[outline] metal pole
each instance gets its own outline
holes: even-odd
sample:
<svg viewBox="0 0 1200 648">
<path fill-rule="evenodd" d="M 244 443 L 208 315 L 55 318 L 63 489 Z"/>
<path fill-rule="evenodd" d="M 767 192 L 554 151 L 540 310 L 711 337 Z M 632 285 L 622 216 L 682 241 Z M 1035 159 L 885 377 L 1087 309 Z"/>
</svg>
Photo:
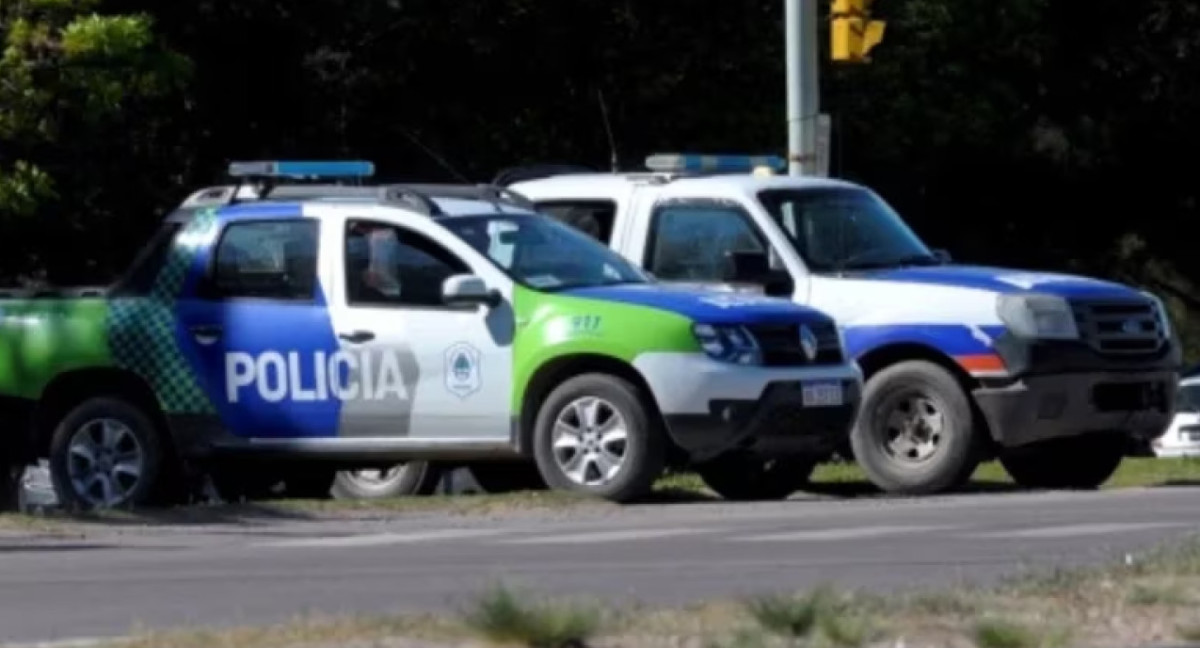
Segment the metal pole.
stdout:
<svg viewBox="0 0 1200 648">
<path fill-rule="evenodd" d="M 820 110 L 819 99 L 817 21 L 818 17 L 817 0 L 785 0 L 787 104 L 789 175 L 798 175 L 815 172 L 816 156 L 816 118 Z"/>
</svg>

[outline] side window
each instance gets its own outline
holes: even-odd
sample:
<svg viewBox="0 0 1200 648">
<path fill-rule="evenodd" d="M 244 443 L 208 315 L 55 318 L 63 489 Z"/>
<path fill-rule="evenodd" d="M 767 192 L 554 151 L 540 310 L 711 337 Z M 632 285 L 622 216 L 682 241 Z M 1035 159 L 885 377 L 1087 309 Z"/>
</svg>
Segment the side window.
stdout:
<svg viewBox="0 0 1200 648">
<path fill-rule="evenodd" d="M 212 282 L 214 298 L 252 298 L 294 301 L 309 301 L 313 299 L 316 285 L 319 224 L 316 220 L 299 220 L 238 222 L 226 227 L 216 248 L 214 270 Z"/>
<path fill-rule="evenodd" d="M 345 240 L 345 278 L 348 304 L 360 306 L 401 306 L 442 307 L 441 291 L 444 280 L 452 275 L 471 273 L 470 268 L 460 259 L 430 238 L 416 232 L 388 224 L 362 220 L 350 220 L 347 225 Z"/>
<path fill-rule="evenodd" d="M 536 203 L 538 210 L 560 221 L 573 227 L 606 244 L 610 243 L 615 220 L 616 203 L 606 200 L 574 200 L 572 201 L 548 201 Z"/>
<path fill-rule="evenodd" d="M 646 249 L 645 267 L 659 279 L 715 282 L 726 281 L 733 277 L 734 266 L 726 255 L 731 252 L 765 252 L 767 248 L 764 240 L 752 221 L 737 207 L 718 204 L 680 204 L 657 207 L 652 217 L 650 233 Z"/>
</svg>

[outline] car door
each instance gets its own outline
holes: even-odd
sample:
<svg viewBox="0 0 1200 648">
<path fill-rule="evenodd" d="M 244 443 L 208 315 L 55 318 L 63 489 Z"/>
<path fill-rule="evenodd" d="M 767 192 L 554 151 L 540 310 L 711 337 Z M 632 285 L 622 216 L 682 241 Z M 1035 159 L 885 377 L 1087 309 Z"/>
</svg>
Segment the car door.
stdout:
<svg viewBox="0 0 1200 648">
<path fill-rule="evenodd" d="M 176 337 L 185 360 L 219 416 L 222 427 L 238 438 L 317 438 L 337 435 L 338 403 L 328 397 L 327 357 L 336 350 L 326 300 L 317 277 L 321 222 L 301 216 L 300 208 L 277 205 L 240 207 L 218 221 L 212 244 L 194 263 L 193 280 L 187 283 L 177 304 Z M 164 367 L 164 371 L 186 371 L 183 367 Z"/>
<path fill-rule="evenodd" d="M 466 245 L 442 245 L 427 230 L 378 218 L 348 218 L 341 227 L 342 279 L 333 316 L 340 349 L 360 354 L 361 394 L 343 407 L 341 426 L 342 437 L 409 439 L 413 441 L 488 442 L 509 440 L 511 432 L 513 310 L 510 306 L 511 287 L 477 255 L 468 262 Z M 475 273 L 507 297 L 497 308 L 448 306 L 441 301 L 441 289 L 446 277 Z"/>
</svg>

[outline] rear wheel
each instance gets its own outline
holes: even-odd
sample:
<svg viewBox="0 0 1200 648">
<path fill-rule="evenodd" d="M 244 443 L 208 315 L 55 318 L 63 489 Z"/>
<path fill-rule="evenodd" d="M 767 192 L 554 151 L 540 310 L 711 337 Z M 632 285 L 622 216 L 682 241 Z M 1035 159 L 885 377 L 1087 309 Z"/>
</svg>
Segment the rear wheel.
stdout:
<svg viewBox="0 0 1200 648">
<path fill-rule="evenodd" d="M 874 485 L 888 492 L 915 495 L 937 493 L 957 488 L 967 481 L 979 465 L 982 443 L 976 432 L 970 402 L 963 388 L 951 373 L 937 364 L 926 361 L 905 361 L 882 369 L 867 380 L 864 390 L 861 411 L 851 435 L 852 454 Z"/>
<path fill-rule="evenodd" d="M 100 397 L 90 399 L 76 406 L 60 421 L 53 433 L 50 450 L 50 471 L 57 497 L 64 508 L 85 510 L 126 508 L 162 503 L 170 496 L 169 477 L 164 469 L 169 456 L 161 437 L 161 433 L 146 414 L 133 404 L 117 397 Z"/>
<path fill-rule="evenodd" d="M 334 480 L 332 495 L 338 499 L 380 499 L 411 496 L 429 495 L 436 490 L 442 472 L 426 461 L 411 461 L 396 464 L 385 469 L 368 469 L 338 472 Z"/>
<path fill-rule="evenodd" d="M 585 374 L 567 380 L 549 395 L 539 409 L 534 436 L 534 454 L 541 475 L 551 488 L 588 494 L 616 502 L 627 502 L 646 496 L 664 469 L 665 441 L 661 426 L 653 415 L 648 396 L 627 380 L 607 374 Z"/>
<path fill-rule="evenodd" d="M 1041 489 L 1096 489 L 1105 483 L 1119 467 L 1128 449 L 1128 443 L 1121 434 L 1089 434 L 1081 436 L 1055 439 L 1005 451 L 1001 454 L 1000 461 L 1012 479 L 1021 487 Z"/>
<path fill-rule="evenodd" d="M 696 471 L 707 486 L 724 499 L 740 501 L 785 499 L 806 485 L 817 463 L 815 459 L 804 457 L 794 457 L 767 459 L 744 453 L 737 453 L 724 456 L 697 466 Z"/>
</svg>

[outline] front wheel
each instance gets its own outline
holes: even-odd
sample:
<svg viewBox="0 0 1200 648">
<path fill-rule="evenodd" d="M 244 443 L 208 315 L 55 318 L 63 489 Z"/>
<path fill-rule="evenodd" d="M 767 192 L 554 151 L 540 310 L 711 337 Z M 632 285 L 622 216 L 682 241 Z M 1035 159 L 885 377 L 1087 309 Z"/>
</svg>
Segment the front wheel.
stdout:
<svg viewBox="0 0 1200 648">
<path fill-rule="evenodd" d="M 911 495 L 933 494 L 957 488 L 969 479 L 979 464 L 981 443 L 975 429 L 970 402 L 963 388 L 951 373 L 935 363 L 924 361 L 906 361 L 884 368 L 869 378 L 864 389 L 861 411 L 851 434 L 853 455 L 872 483 L 886 492 Z"/>
<path fill-rule="evenodd" d="M 724 456 L 697 466 L 696 471 L 707 486 L 724 499 L 736 501 L 771 500 L 785 499 L 808 484 L 810 477 L 817 463 L 815 459 L 804 457 L 766 459 L 747 454 L 738 453 Z"/>
<path fill-rule="evenodd" d="M 58 424 L 51 439 L 50 456 L 50 471 L 57 497 L 67 509 L 111 509 L 135 507 L 159 502 L 166 494 L 166 476 L 163 469 L 168 456 L 160 437 L 160 432 L 145 413 L 135 406 L 119 398 L 101 397 L 88 400 L 73 408 Z"/>
<path fill-rule="evenodd" d="M 1090 490 L 1098 488 L 1111 478 L 1118 468 L 1127 452 L 1127 444 L 1121 435 L 1105 434 L 1091 434 L 1082 436 L 1054 439 L 1003 452 L 999 461 L 1017 485 L 1024 488 L 1043 489 L 1071 489 Z"/>
<path fill-rule="evenodd" d="M 663 472 L 665 463 L 664 433 L 648 404 L 649 396 L 624 379 L 606 374 L 585 374 L 567 380 L 550 394 L 539 409 L 534 432 L 534 455 L 540 474 L 551 488 L 597 496 L 614 502 L 628 502 L 646 495 Z"/>
</svg>

